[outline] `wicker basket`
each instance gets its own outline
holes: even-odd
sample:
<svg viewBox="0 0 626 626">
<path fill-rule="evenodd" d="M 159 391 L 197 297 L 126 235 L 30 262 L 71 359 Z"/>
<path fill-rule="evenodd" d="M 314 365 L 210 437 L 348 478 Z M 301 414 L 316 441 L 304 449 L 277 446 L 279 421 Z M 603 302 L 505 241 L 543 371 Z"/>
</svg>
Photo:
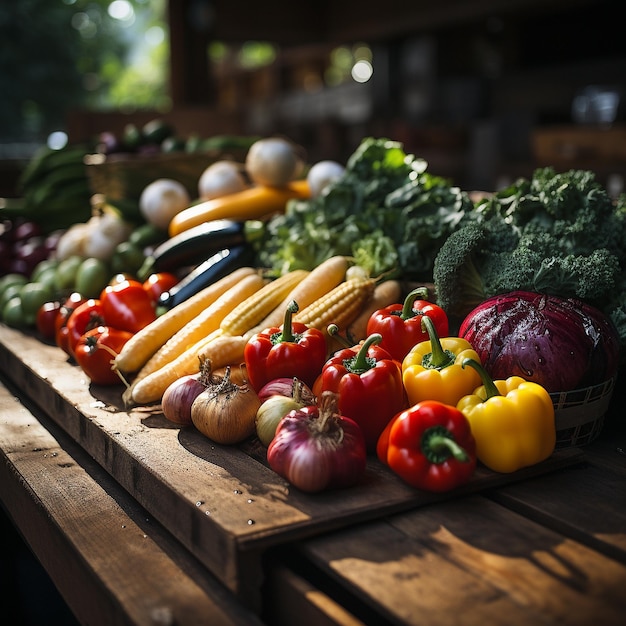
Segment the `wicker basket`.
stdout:
<svg viewBox="0 0 626 626">
<path fill-rule="evenodd" d="M 213 151 L 191 153 L 177 152 L 149 155 L 115 154 L 107 156 L 100 154 L 86 155 L 85 160 L 91 189 L 94 194 L 102 194 L 111 200 L 133 199 L 138 200 L 144 188 L 158 178 L 168 178 L 176 180 L 184 185 L 192 198 L 198 197 L 198 181 L 205 168 L 218 160 L 227 159 L 243 162 L 245 151 L 240 153 Z"/>
<path fill-rule="evenodd" d="M 605 415 L 609 406 L 615 384 L 615 376 L 603 383 L 590 387 L 564 392 L 550 394 L 555 408 L 556 436 L 556 449 L 585 445 L 596 439 L 602 429 Z"/>
</svg>

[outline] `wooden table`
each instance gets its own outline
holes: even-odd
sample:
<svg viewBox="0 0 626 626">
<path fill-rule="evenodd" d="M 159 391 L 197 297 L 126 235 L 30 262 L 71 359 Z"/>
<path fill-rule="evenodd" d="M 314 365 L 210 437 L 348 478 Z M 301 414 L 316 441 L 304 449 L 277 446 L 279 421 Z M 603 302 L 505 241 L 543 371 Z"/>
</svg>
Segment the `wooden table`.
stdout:
<svg viewBox="0 0 626 626">
<path fill-rule="evenodd" d="M 119 405 L 120 389 L 94 388 L 58 349 L 11 329 L 0 327 L 0 501 L 81 622 L 92 624 L 428 624 L 623 624 L 626 608 L 626 437 L 620 403 L 614 403 L 602 436 L 587 447 L 560 450 L 546 463 L 506 477 L 481 470 L 467 488 L 442 498 L 409 489 L 372 458 L 363 485 L 343 492 L 313 495 L 299 494 L 267 468 L 261 451 L 253 442 L 236 448 L 215 446 L 192 428 L 179 429 L 168 423 L 156 407 L 128 412 Z"/>
</svg>

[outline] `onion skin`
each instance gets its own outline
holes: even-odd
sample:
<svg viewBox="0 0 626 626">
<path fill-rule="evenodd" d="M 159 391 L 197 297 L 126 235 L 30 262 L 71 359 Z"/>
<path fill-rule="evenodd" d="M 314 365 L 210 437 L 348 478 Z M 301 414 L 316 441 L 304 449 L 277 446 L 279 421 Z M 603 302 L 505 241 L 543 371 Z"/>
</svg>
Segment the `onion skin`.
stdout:
<svg viewBox="0 0 626 626">
<path fill-rule="evenodd" d="M 326 392 L 318 406 L 306 406 L 296 411 L 292 411 L 280 421 L 274 437 L 268 447 L 267 458 L 270 467 L 292 485 L 305 492 L 314 493 L 336 488 L 343 488 L 355 485 L 362 477 L 366 469 L 367 454 L 364 436 L 359 426 L 352 420 L 336 413 L 336 394 Z"/>
<path fill-rule="evenodd" d="M 615 375 L 619 362 L 619 337 L 611 321 L 599 310 L 582 301 L 523 291 L 517 291 L 488 299 L 468 314 L 461 324 L 458 334 L 473 346 L 487 372 L 495 379 L 503 379 L 516 375 L 541 385 L 550 393 L 564 392 L 599 384 Z"/>
<path fill-rule="evenodd" d="M 302 408 L 303 404 L 288 396 L 277 394 L 265 399 L 261 404 L 257 412 L 255 420 L 256 433 L 262 444 L 267 447 L 274 437 L 278 424 L 284 416 L 292 411 L 296 411 Z"/>
<path fill-rule="evenodd" d="M 272 396 L 276 395 L 280 395 L 288 397 L 294 397 L 294 378 L 281 377 L 270 381 L 263 386 L 258 392 L 259 399 L 263 402 Z M 297 378 L 295 383 L 301 385 L 300 394 L 303 401 L 302 404 L 313 404 L 315 400 L 314 394 L 306 384 Z"/>
<path fill-rule="evenodd" d="M 224 377 L 211 375 L 210 380 L 205 381 L 206 387 L 204 391 L 196 397 L 191 407 L 191 416 L 194 426 L 204 435 L 217 443 L 228 445 L 232 445 L 243 441 L 255 433 L 255 419 L 260 403 L 258 396 L 252 387 L 247 382 L 240 385 L 230 381 L 230 368 L 227 368 Z"/>
<path fill-rule="evenodd" d="M 205 390 L 205 386 L 199 380 L 198 374 L 184 376 L 171 383 L 164 392 L 161 403 L 161 408 L 165 417 L 170 421 L 176 424 L 184 426 L 192 425 L 191 411 L 191 407 L 196 397 Z"/>
</svg>

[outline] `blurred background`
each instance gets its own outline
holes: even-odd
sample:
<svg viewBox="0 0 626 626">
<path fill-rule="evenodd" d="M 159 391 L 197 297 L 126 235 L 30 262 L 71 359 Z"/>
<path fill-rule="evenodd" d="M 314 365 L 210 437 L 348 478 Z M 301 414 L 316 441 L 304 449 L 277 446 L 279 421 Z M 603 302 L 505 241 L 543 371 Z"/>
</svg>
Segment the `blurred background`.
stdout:
<svg viewBox="0 0 626 626">
<path fill-rule="evenodd" d="M 543 164 L 593 169 L 612 191 L 621 189 L 626 160 L 623 98 L 626 79 L 626 42 L 622 34 L 618 0 L 384 0 L 287 2 L 239 3 L 228 0 L 22 0 L 0 6 L 0 195 L 11 196 L 16 171 L 41 143 L 88 140 L 101 131 L 121 132 L 128 123 L 141 123 L 159 116 L 168 119 L 182 135 L 247 134 L 284 134 L 303 145 L 310 159 L 346 159 L 366 135 L 402 140 L 407 150 L 428 160 L 431 172 L 447 176 L 466 189 L 495 189 Z"/>
</svg>

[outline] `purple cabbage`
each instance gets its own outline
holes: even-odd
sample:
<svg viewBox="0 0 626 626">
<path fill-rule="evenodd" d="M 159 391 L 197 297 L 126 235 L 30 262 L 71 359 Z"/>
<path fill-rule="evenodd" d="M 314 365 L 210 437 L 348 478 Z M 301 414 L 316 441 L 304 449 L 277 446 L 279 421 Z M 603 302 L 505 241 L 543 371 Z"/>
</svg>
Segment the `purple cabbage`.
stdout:
<svg viewBox="0 0 626 626">
<path fill-rule="evenodd" d="M 517 291 L 488 299 L 470 312 L 460 326 L 459 336 L 467 340 L 475 349 L 488 373 L 495 379 L 503 379 L 515 375 L 540 384 L 550 393 L 575 390 L 602 383 L 616 374 L 619 362 L 619 338 L 615 327 L 605 314 L 582 301 L 522 291 Z"/>
</svg>

